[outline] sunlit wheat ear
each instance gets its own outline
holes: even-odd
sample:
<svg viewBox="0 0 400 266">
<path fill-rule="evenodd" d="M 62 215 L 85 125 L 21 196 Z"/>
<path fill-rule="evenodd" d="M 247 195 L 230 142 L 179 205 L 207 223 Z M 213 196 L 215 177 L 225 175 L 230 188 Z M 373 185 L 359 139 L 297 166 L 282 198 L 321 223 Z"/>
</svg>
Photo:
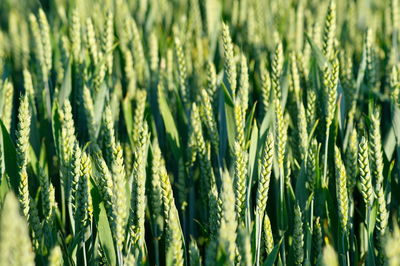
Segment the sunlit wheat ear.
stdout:
<svg viewBox="0 0 400 266">
<path fill-rule="evenodd" d="M 274 101 L 275 113 L 275 123 L 274 127 L 275 135 L 275 145 L 277 160 L 278 164 L 281 169 L 283 169 L 286 149 L 287 135 L 287 128 L 285 125 L 284 117 L 283 113 L 284 111 L 280 102 L 276 97 Z"/>
<path fill-rule="evenodd" d="M 134 124 L 133 135 L 133 140 L 136 145 L 139 141 L 139 133 L 142 128 L 143 128 L 145 121 L 142 120 L 144 120 L 144 116 L 147 98 L 147 94 L 145 90 L 137 90 L 136 93 L 135 97 L 136 103 L 136 108 L 134 113 L 133 126 Z"/>
<path fill-rule="evenodd" d="M 106 16 L 104 28 L 104 33 L 102 37 L 102 49 L 105 56 L 107 72 L 110 74 L 112 73 L 113 63 L 113 55 L 112 51 L 114 40 L 114 16 L 113 12 L 109 11 Z"/>
<path fill-rule="evenodd" d="M 12 120 L 13 102 L 14 94 L 14 87 L 10 80 L 6 80 L 2 85 L 0 82 L 0 87 L 2 91 L 0 92 L 4 100 L 3 105 L 3 109 L 1 110 L 0 111 L 2 115 L 2 121 L 8 132 L 10 132 L 11 128 Z"/>
<path fill-rule="evenodd" d="M 394 65 L 392 68 L 391 73 L 389 78 L 390 90 L 391 91 L 390 96 L 394 104 L 398 106 L 400 98 L 399 99 L 400 93 L 400 86 L 399 71 L 399 67 L 398 65 Z M 394 0 L 396 1 L 398 0 Z"/>
<path fill-rule="evenodd" d="M 106 210 L 112 233 L 113 237 L 118 249 L 121 249 L 124 239 L 124 233 L 122 217 L 118 217 L 118 210 L 120 202 L 119 203 L 118 198 L 122 195 L 115 194 L 114 181 L 110 171 L 106 163 L 103 158 L 100 150 L 96 146 L 95 151 L 95 165 L 99 178 L 100 192 L 104 202 L 104 206 Z"/>
<path fill-rule="evenodd" d="M 233 190 L 233 186 L 231 178 L 228 173 L 224 173 L 223 177 L 221 197 L 222 207 L 222 212 L 221 223 L 219 231 L 219 242 L 221 246 L 226 253 L 227 259 L 231 264 L 235 261 L 236 253 L 236 239 L 237 235 L 236 233 L 238 224 L 236 219 L 237 215 L 235 211 L 235 195 Z"/>
<path fill-rule="evenodd" d="M 334 47 L 336 35 L 336 5 L 335 0 L 331 0 L 329 5 L 325 19 L 325 23 L 323 37 L 323 52 L 326 57 L 331 60 L 333 58 L 335 51 L 335 47 Z"/>
<path fill-rule="evenodd" d="M 374 196 L 373 191 L 370 170 L 369 159 L 368 142 L 364 136 L 363 136 L 359 144 L 358 159 L 359 172 L 361 181 L 361 191 L 363 198 L 365 204 L 367 208 L 371 207 Z"/>
<path fill-rule="evenodd" d="M 48 72 L 51 70 L 52 66 L 52 52 L 50 36 L 50 27 L 48 23 L 46 15 L 42 9 L 39 9 L 39 19 L 40 29 L 41 41 L 43 45 L 43 56 L 45 67 L 46 73 L 44 73 L 46 78 L 45 77 L 45 81 L 47 81 Z"/>
<path fill-rule="evenodd" d="M 271 81 L 272 89 L 275 98 L 280 100 L 281 98 L 281 94 L 280 79 L 281 77 L 284 60 L 283 53 L 283 47 L 281 42 L 278 42 L 277 46 L 276 44 L 272 65 Z"/>
<path fill-rule="evenodd" d="M 261 70 L 262 88 L 261 86 L 262 94 L 262 99 L 263 109 L 265 114 L 268 112 L 270 104 L 271 96 L 271 80 L 270 75 L 268 71 L 265 67 L 262 67 Z"/>
<path fill-rule="evenodd" d="M 386 239 L 389 214 L 386 206 L 385 193 L 382 186 L 379 186 L 379 189 L 376 194 L 377 200 L 377 205 L 378 209 L 377 213 L 376 224 L 375 226 L 377 230 L 376 231 L 376 244 L 375 244 L 378 251 L 377 259 L 381 265 L 385 264 L 386 259 L 384 255 L 384 246 L 386 242 Z"/>
<path fill-rule="evenodd" d="M 206 87 L 208 95 L 210 96 L 211 100 L 212 103 L 214 101 L 212 100 L 216 97 L 217 87 L 217 76 L 215 66 L 212 61 L 207 61 L 207 87 Z"/>
<path fill-rule="evenodd" d="M 273 161 L 274 147 L 274 139 L 273 135 L 270 131 L 266 140 L 261 163 L 260 168 L 260 174 L 257 191 L 256 212 L 262 217 L 265 210 L 266 205 L 268 197 L 269 187 L 272 170 Z"/>
<path fill-rule="evenodd" d="M 348 224 L 348 220 L 349 204 L 347 186 L 347 176 L 346 172 L 345 167 L 342 160 L 341 155 L 339 148 L 335 145 L 335 163 L 336 185 L 336 195 L 338 203 L 339 217 L 342 230 L 347 231 Z"/>
<path fill-rule="evenodd" d="M 208 133 L 211 138 L 212 148 L 218 156 L 219 153 L 219 135 L 216 118 L 215 119 L 211 100 L 209 95 L 207 91 L 206 90 L 202 90 L 201 92 L 201 96 L 203 103 L 201 110 L 201 115 L 202 119 L 206 126 Z"/>
<path fill-rule="evenodd" d="M 307 125 L 306 114 L 304 106 L 302 102 L 298 100 L 297 105 L 297 125 L 298 127 L 297 132 L 298 130 L 299 146 L 300 156 L 302 160 L 304 160 L 307 153 L 309 139 L 308 138 Z"/>
<path fill-rule="evenodd" d="M 316 163 L 317 155 L 318 143 L 316 139 L 312 139 L 311 144 L 308 149 L 306 167 L 307 181 L 308 187 L 311 192 L 313 192 L 315 187 L 316 169 Z"/>
<path fill-rule="evenodd" d="M 167 238 L 168 247 L 167 248 L 167 253 L 170 253 L 172 256 L 173 265 L 177 265 L 182 266 L 184 265 L 184 255 L 183 242 L 180 225 L 179 220 L 178 212 L 177 211 L 175 205 L 172 205 L 170 211 L 168 226 L 169 230 L 167 232 L 168 237 Z"/>
<path fill-rule="evenodd" d="M 44 51 L 43 44 L 41 40 L 41 34 L 40 30 L 39 23 L 35 15 L 31 14 L 29 16 L 30 31 L 31 30 L 33 37 L 35 58 L 38 60 L 41 67 L 41 74 L 46 73 L 46 66 L 44 62 Z M 39 77 L 42 78 L 44 77 Z"/>
<path fill-rule="evenodd" d="M 103 139 L 105 148 L 103 152 L 104 152 L 106 163 L 110 166 L 112 165 L 112 161 L 113 155 L 116 145 L 116 141 L 114 127 L 113 114 L 112 116 L 111 108 L 108 104 L 105 108 L 103 115 L 103 126 L 102 124 L 103 131 Z"/>
<path fill-rule="evenodd" d="M 75 127 L 73 118 L 72 113 L 72 107 L 68 99 L 66 99 L 63 104 L 61 109 L 59 112 L 61 123 L 62 128 L 61 129 L 60 157 L 61 165 L 62 184 L 67 201 L 69 201 L 71 196 L 72 183 L 74 177 L 73 175 L 74 173 L 72 169 L 72 160 L 73 160 L 75 144 L 77 141 L 75 134 Z"/>
<path fill-rule="evenodd" d="M 141 241 L 140 244 L 144 243 L 144 230 L 146 201 L 145 196 L 146 173 L 147 150 L 149 143 L 149 134 L 146 122 L 143 127 L 139 129 L 139 138 L 137 150 L 135 152 L 135 160 L 133 168 L 133 181 L 131 191 L 131 212 L 130 223 L 131 228 L 132 226 L 131 237 L 136 241 Z"/>
<path fill-rule="evenodd" d="M 317 102 L 317 94 L 314 88 L 308 88 L 307 91 L 307 101 L 306 110 L 307 128 L 308 132 L 310 132 L 314 126 L 316 120 L 317 112 L 316 114 L 317 108 L 316 104 Z"/>
<path fill-rule="evenodd" d="M 81 49 L 81 25 L 79 17 L 79 10 L 75 8 L 72 12 L 70 25 L 69 26 L 69 33 L 71 41 L 71 49 L 73 56 L 75 60 L 78 60 L 80 55 Z"/>
<path fill-rule="evenodd" d="M 25 218 L 20 216 L 18 202 L 14 195 L 11 192 L 7 194 L 2 210 L 0 218 L 0 265 L 7 265 L 11 262 L 16 265 L 35 265 L 35 254 L 33 253 L 31 241 L 29 237 L 27 224 Z"/>
<path fill-rule="evenodd" d="M 242 107 L 243 112 L 245 116 L 245 114 L 248 108 L 249 100 L 249 82 L 248 65 L 246 57 L 243 55 L 241 56 L 240 65 L 240 77 L 238 96 L 240 100 Z"/>
<path fill-rule="evenodd" d="M 95 114 L 94 105 L 91 93 L 88 87 L 84 85 L 83 90 L 83 102 L 86 118 L 88 130 L 89 135 L 90 139 L 94 141 L 96 138 L 96 128 L 94 116 Z"/>
<path fill-rule="evenodd" d="M 115 223 L 116 237 L 118 245 L 122 245 L 124 238 L 123 236 L 124 232 L 125 220 L 127 217 L 127 213 L 128 209 L 126 197 L 126 188 L 125 186 L 126 182 L 126 178 L 123 157 L 122 149 L 120 144 L 116 144 L 115 148 L 113 150 L 113 156 L 111 168 L 111 172 L 113 180 L 113 208 L 115 208 Z"/>
<path fill-rule="evenodd" d="M 127 21 L 129 25 L 128 24 L 128 28 L 132 31 L 132 43 L 134 48 L 133 53 L 135 65 L 135 69 L 137 74 L 137 77 L 139 84 L 143 84 L 145 77 L 145 71 L 146 61 L 144 53 L 141 34 L 140 33 L 136 22 L 134 19 L 130 17 Z"/>
<path fill-rule="evenodd" d="M 376 57 L 373 44 L 373 32 L 371 28 L 368 28 L 366 34 L 364 42 L 365 55 L 366 59 L 366 68 L 365 79 L 367 83 L 367 85 L 370 89 L 374 89 L 377 84 L 377 74 L 375 58 Z"/>
<path fill-rule="evenodd" d="M 92 218 L 93 213 L 92 200 L 91 198 L 89 181 L 91 173 L 91 163 L 89 157 L 84 151 L 82 154 L 80 170 L 80 175 L 79 180 L 77 186 L 76 199 L 76 204 L 75 219 L 76 223 L 75 225 L 76 229 L 76 233 L 82 237 L 85 230 L 90 223 Z"/>
<path fill-rule="evenodd" d="M 163 209 L 162 201 L 161 180 L 160 173 L 161 175 L 162 158 L 161 151 L 157 140 L 155 140 L 152 146 L 153 153 L 152 154 L 151 181 L 149 201 L 150 206 L 150 210 L 151 216 L 154 222 L 162 219 L 162 207 Z"/>
<path fill-rule="evenodd" d="M 234 165 L 234 176 L 233 185 L 235 194 L 236 204 L 236 210 L 238 217 L 239 222 L 243 222 L 245 214 L 246 184 L 247 179 L 246 162 L 246 155 L 242 149 L 237 141 L 235 141 L 234 148 L 234 156 L 235 160 Z"/>
<path fill-rule="evenodd" d="M 239 96 L 235 98 L 234 107 L 234 112 L 235 132 L 235 139 L 243 150 L 245 149 L 246 142 L 245 137 L 245 111 L 243 108 L 241 100 Z"/>
<path fill-rule="evenodd" d="M 233 49 L 233 45 L 230 33 L 229 26 L 224 23 L 222 25 L 222 39 L 224 50 L 224 55 L 225 65 L 224 63 L 225 72 L 227 76 L 227 80 L 230 87 L 231 92 L 232 92 L 234 96 L 236 94 L 237 80 L 237 74 L 235 58 Z"/>
<path fill-rule="evenodd" d="M 369 145 L 371 160 L 371 172 L 376 184 L 376 190 L 379 190 L 382 185 L 384 177 L 383 176 L 383 152 L 381 139 L 380 126 L 380 114 L 378 110 L 377 110 L 370 115 L 371 123 L 371 127 L 369 131 Z"/>
<path fill-rule="evenodd" d="M 377 214 L 376 227 L 379 231 L 379 232 L 382 237 L 385 233 L 387 229 L 388 223 L 389 214 L 387 208 L 386 200 L 385 198 L 385 194 L 382 186 L 380 186 L 378 191 L 377 192 L 377 196 L 378 210 Z"/>
<path fill-rule="evenodd" d="M 18 112 L 18 121 L 16 136 L 16 153 L 18 170 L 19 176 L 18 197 L 25 217 L 28 217 L 29 213 L 29 201 L 30 201 L 28 185 L 28 175 L 27 170 L 28 150 L 30 145 L 29 141 L 30 133 L 31 117 L 31 113 L 29 109 L 29 102 L 28 97 L 26 94 L 20 98 L 20 104 Z"/>
<path fill-rule="evenodd" d="M 174 41 L 175 45 L 175 52 L 177 57 L 179 73 L 179 80 L 180 92 L 182 96 L 182 100 L 185 105 L 189 104 L 189 100 L 191 96 L 190 96 L 188 87 L 187 86 L 187 68 L 186 61 L 182 45 L 180 40 L 179 37 L 175 37 Z"/>
<path fill-rule="evenodd" d="M 267 214 L 265 213 L 263 224 L 263 235 L 265 250 L 267 255 L 269 255 L 272 251 L 274 247 L 274 242 L 270 220 Z"/>
<path fill-rule="evenodd" d="M 350 135 L 349 143 L 346 152 L 346 160 L 345 158 L 346 171 L 348 174 L 347 184 L 349 193 L 350 196 L 352 193 L 357 180 L 358 174 L 357 160 L 358 158 L 358 140 L 357 133 L 356 129 L 353 129 Z"/>
<path fill-rule="evenodd" d="M 325 66 L 323 77 L 323 81 L 325 92 L 325 110 L 326 130 L 328 131 L 330 126 L 332 123 L 334 117 L 336 105 L 337 90 L 338 82 L 339 66 L 338 61 L 336 58 L 332 63 L 332 67 Z"/>
<path fill-rule="evenodd" d="M 150 70 L 154 73 L 156 73 L 158 71 L 159 65 L 159 53 L 158 38 L 156 34 L 152 31 L 149 37 L 150 49 L 149 47 L 150 66 Z"/>
<path fill-rule="evenodd" d="M 96 39 L 96 35 L 92 19 L 87 17 L 85 27 L 86 25 L 86 40 L 89 52 L 94 65 L 96 65 L 99 61 L 99 51 L 98 44 Z"/>
</svg>

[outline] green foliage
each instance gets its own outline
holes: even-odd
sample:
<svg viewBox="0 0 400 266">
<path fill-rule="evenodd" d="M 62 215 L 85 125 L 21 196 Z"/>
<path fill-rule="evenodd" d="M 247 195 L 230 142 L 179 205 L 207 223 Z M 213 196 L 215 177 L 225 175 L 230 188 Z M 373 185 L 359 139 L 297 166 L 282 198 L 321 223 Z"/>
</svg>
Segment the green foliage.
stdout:
<svg viewBox="0 0 400 266">
<path fill-rule="evenodd" d="M 400 218 L 400 127 L 399 0 L 298 0 L 263 1 L 259 0 L 155 0 L 151 1 L 107 0 L 68 1 L 56 0 L 0 0 L 0 125 L 0 265 L 346 265 L 398 265 L 400 260 L 398 222 Z"/>
</svg>

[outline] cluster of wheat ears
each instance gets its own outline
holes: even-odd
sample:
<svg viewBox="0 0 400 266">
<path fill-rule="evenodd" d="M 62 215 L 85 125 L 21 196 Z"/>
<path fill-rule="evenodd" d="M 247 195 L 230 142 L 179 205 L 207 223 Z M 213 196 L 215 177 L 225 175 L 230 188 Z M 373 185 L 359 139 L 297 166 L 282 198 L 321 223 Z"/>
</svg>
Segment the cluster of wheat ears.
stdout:
<svg viewBox="0 0 400 266">
<path fill-rule="evenodd" d="M 49 0 L 0 0 L 0 265 L 358 265 L 400 265 L 400 49 L 399 0 L 269 0 L 89 0 L 85 1 Z"/>
</svg>

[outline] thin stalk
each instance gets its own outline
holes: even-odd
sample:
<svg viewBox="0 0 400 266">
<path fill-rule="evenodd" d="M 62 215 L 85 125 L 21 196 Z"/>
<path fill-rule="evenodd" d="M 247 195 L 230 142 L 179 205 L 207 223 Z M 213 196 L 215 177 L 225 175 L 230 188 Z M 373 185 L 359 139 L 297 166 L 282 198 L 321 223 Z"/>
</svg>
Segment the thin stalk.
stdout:
<svg viewBox="0 0 400 266">
<path fill-rule="evenodd" d="M 322 181 L 322 186 L 327 187 L 327 172 L 328 156 L 329 138 L 330 132 L 329 127 L 330 129 L 330 125 L 328 126 L 327 124 L 327 128 L 324 152 L 324 169 Z"/>
<path fill-rule="evenodd" d="M 86 253 L 85 241 L 83 239 L 82 241 L 82 246 L 83 256 L 84 262 L 84 266 L 87 266 L 87 262 Z"/>
<path fill-rule="evenodd" d="M 280 184 L 279 202 L 280 204 L 279 209 L 280 227 L 280 237 L 283 238 L 284 236 L 284 209 L 283 211 L 284 205 L 284 188 L 285 184 L 284 179 L 284 173 L 283 166 L 280 166 L 279 172 L 280 172 Z M 281 257 L 283 265 L 286 265 L 285 252 L 285 240 L 283 239 L 282 241 L 280 253 L 281 253 Z"/>
<path fill-rule="evenodd" d="M 156 265 L 160 265 L 159 256 L 159 241 L 157 237 L 154 237 L 153 242 L 154 247 L 155 251 L 155 263 Z M 157 232 L 157 229 L 155 229 L 155 232 Z M 156 233 L 155 235 L 157 235 Z"/>
<path fill-rule="evenodd" d="M 259 214 L 256 214 L 256 265 L 259 266 L 260 255 L 261 237 L 261 218 Z"/>
<path fill-rule="evenodd" d="M 118 265 L 122 266 L 123 264 L 122 255 L 121 248 L 120 250 L 117 246 L 117 253 Z"/>
</svg>

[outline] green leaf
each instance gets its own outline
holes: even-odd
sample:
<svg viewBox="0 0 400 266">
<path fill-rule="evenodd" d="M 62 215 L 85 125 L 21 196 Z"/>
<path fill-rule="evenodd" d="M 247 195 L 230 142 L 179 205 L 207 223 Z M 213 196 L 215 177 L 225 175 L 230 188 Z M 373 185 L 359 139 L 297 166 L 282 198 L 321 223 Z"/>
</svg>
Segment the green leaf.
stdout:
<svg viewBox="0 0 400 266">
<path fill-rule="evenodd" d="M 52 117 L 52 121 L 51 119 L 52 124 L 52 128 L 53 138 L 55 146 L 56 153 L 59 154 L 60 154 L 60 148 L 61 130 L 61 123 L 58 111 L 58 104 L 55 102 L 54 106 L 53 104 Z"/>
<path fill-rule="evenodd" d="M 268 256 L 266 261 L 264 262 L 263 266 L 271 266 L 275 265 L 275 263 L 279 250 L 280 246 L 282 242 L 283 238 L 281 238 L 281 239 L 277 245 L 275 245 L 275 246 L 271 252 Z"/>
<path fill-rule="evenodd" d="M 62 105 L 64 101 L 64 100 L 68 98 L 72 90 L 71 71 L 71 66 L 70 61 L 68 58 L 67 69 L 65 73 L 64 78 L 64 79 L 59 92 L 59 96 L 58 100 L 60 105 Z"/>
<path fill-rule="evenodd" d="M 384 150 L 387 157 L 389 161 L 390 161 L 393 155 L 396 145 L 400 145 L 400 112 L 399 108 L 395 105 L 393 105 L 392 108 L 392 113 L 391 118 L 392 116 L 391 126 L 384 140 Z"/>
<path fill-rule="evenodd" d="M 4 156 L 4 160 L 6 172 L 7 173 L 9 186 L 13 189 L 16 194 L 18 194 L 18 187 L 19 179 L 17 163 L 15 146 L 14 145 L 9 134 L 2 121 L 0 119 L 0 123 L 2 135 Z"/>
<path fill-rule="evenodd" d="M 309 43 L 310 44 L 313 55 L 316 60 L 318 65 L 320 69 L 324 69 L 326 65 L 330 66 L 329 60 L 328 60 L 319 48 L 311 38 L 306 34 L 306 38 Z"/>
<path fill-rule="evenodd" d="M 124 120 L 125 122 L 128 135 L 131 142 L 131 145 L 133 145 L 133 119 L 132 114 L 133 114 L 131 102 L 129 98 L 127 97 L 123 100 L 122 105 Z"/>
<path fill-rule="evenodd" d="M 234 147 L 235 135 L 236 129 L 235 124 L 235 120 L 233 107 L 226 103 L 225 104 L 226 123 L 227 136 L 228 138 L 228 144 L 231 149 Z"/>
<path fill-rule="evenodd" d="M 226 102 L 229 106 L 233 107 L 234 105 L 234 101 L 232 97 L 229 92 L 224 83 L 221 84 L 223 89 L 225 100 L 225 104 Z"/>
<path fill-rule="evenodd" d="M 180 150 L 180 145 L 179 134 L 173 117 L 170 109 L 166 101 L 166 98 L 160 95 L 159 99 L 159 106 L 161 115 L 163 119 L 167 135 L 167 139 L 171 146 L 172 150 L 177 159 L 178 158 L 180 157 L 179 148 Z"/>
<path fill-rule="evenodd" d="M 111 231 L 109 223 L 103 203 L 100 203 L 99 206 L 100 211 L 97 225 L 98 229 L 98 234 L 100 241 L 101 244 L 104 250 L 109 265 L 116 265 L 116 258 L 113 240 Z"/>
<path fill-rule="evenodd" d="M 95 100 L 94 111 L 95 109 L 94 118 L 94 125 L 96 134 L 96 138 L 98 136 L 100 129 L 100 127 L 101 123 L 100 123 L 102 116 L 104 108 L 105 100 L 108 92 L 107 87 L 103 82 L 100 88 L 100 90 L 97 94 Z"/>
</svg>

